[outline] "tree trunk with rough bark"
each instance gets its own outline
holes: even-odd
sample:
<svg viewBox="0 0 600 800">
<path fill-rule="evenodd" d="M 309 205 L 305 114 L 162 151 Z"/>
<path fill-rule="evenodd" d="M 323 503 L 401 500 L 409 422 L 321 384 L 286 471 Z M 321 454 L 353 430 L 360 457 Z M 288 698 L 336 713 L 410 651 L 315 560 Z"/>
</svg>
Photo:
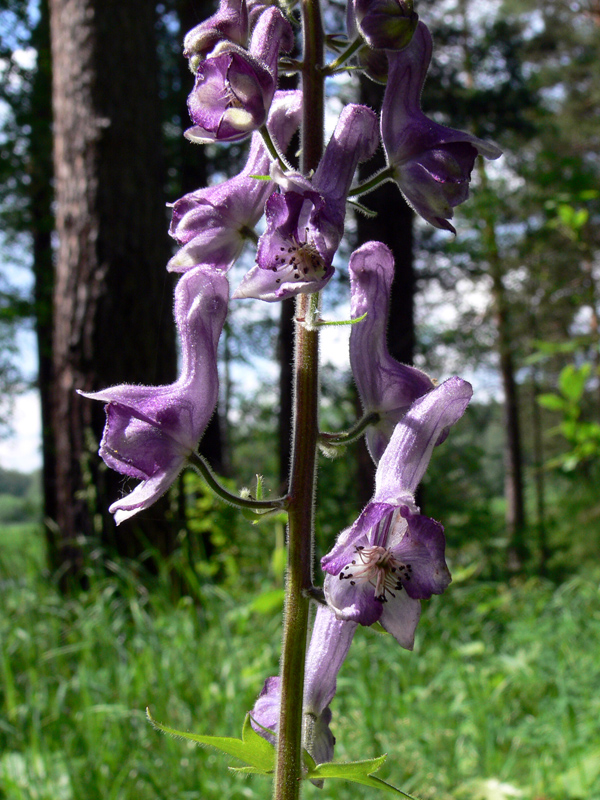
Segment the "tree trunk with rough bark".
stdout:
<svg viewBox="0 0 600 800">
<path fill-rule="evenodd" d="M 124 491 L 123 478 L 104 467 L 95 454 L 105 421 L 102 405 L 80 397 L 75 390 L 91 391 L 121 383 L 162 384 L 172 382 L 177 372 L 172 317 L 172 282 L 164 268 L 170 254 L 163 187 L 162 138 L 158 90 L 154 3 L 135 0 L 50 0 L 53 95 L 57 250 L 54 299 L 54 363 L 53 430 L 56 458 L 56 523 L 60 539 L 56 562 L 67 575 L 83 567 L 81 537 L 99 539 L 105 548 L 136 559 L 147 547 L 165 555 L 173 548 L 172 532 L 164 519 L 164 507 L 154 506 L 150 515 L 124 524 L 118 534 L 106 507 Z"/>
<path fill-rule="evenodd" d="M 56 549 L 54 521 L 57 513 L 55 480 L 56 474 L 54 437 L 52 427 L 52 302 L 54 279 L 54 268 L 52 250 L 52 233 L 54 228 L 52 179 L 53 175 L 52 152 L 52 111 L 49 13 L 47 0 L 42 0 L 39 7 L 40 17 L 32 34 L 31 42 L 37 53 L 36 70 L 32 85 L 29 155 L 28 173 L 31 179 L 27 187 L 29 204 L 32 241 L 34 283 L 34 306 L 35 324 L 38 352 L 38 385 L 40 394 L 43 462 L 42 471 L 42 485 L 44 528 L 49 551 L 53 553 Z"/>
</svg>

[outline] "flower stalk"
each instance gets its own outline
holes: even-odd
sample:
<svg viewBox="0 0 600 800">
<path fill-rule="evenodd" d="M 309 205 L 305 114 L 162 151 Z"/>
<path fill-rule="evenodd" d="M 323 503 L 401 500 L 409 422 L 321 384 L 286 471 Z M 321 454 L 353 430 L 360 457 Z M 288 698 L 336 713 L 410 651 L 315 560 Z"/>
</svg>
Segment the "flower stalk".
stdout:
<svg viewBox="0 0 600 800">
<path fill-rule="evenodd" d="M 298 800 L 301 791 L 303 695 L 309 612 L 308 594 L 313 585 L 312 560 L 317 443 L 318 436 L 319 330 L 309 330 L 296 320 L 295 331 L 294 395 L 292 453 L 289 492 L 288 553 L 285 612 L 281 664 L 281 701 L 273 800 Z M 323 152 L 324 108 L 324 79 L 322 71 L 324 55 L 324 37 L 319 0 L 302 0 L 304 58 L 302 76 L 303 100 L 303 117 L 301 131 L 302 152 L 301 171 L 305 176 L 317 168 Z M 307 319 L 314 304 L 311 295 L 301 294 L 296 297 L 296 319 Z"/>
</svg>

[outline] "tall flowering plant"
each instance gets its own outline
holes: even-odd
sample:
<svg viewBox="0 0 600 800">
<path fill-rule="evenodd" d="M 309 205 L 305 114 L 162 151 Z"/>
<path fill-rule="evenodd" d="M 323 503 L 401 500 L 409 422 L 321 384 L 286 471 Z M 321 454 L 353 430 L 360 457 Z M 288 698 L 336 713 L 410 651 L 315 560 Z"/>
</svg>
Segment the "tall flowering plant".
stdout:
<svg viewBox="0 0 600 800">
<path fill-rule="evenodd" d="M 471 172 L 477 157 L 498 158 L 497 146 L 430 120 L 421 110 L 420 98 L 432 53 L 431 35 L 408 0 L 347 0 L 347 44 L 340 47 L 341 36 L 325 36 L 320 0 L 300 0 L 298 12 L 259 0 L 222 0 L 217 12 L 186 35 L 183 49 L 195 78 L 187 104 L 193 124 L 184 135 L 196 144 L 251 140 L 247 161 L 240 173 L 211 188 L 201 187 L 174 202 L 170 232 L 180 247 L 166 268 L 181 275 L 175 290 L 174 312 L 181 345 L 181 375 L 169 386 L 119 385 L 85 396 L 106 403 L 107 422 L 99 452 L 108 466 L 139 483 L 110 507 L 118 525 L 153 503 L 186 467 L 194 467 L 223 500 L 258 514 L 284 510 L 288 516 L 286 593 L 280 675 L 268 677 L 238 740 L 179 733 L 245 760 L 247 771 L 274 775 L 274 799 L 298 799 L 304 778 L 321 787 L 325 779 L 342 778 L 404 794 L 373 776 L 382 759 L 343 765 L 335 762 L 331 707 L 338 675 L 358 628 L 379 622 L 403 648 L 412 649 L 423 600 L 445 591 L 450 582 L 443 525 L 420 512 L 415 493 L 430 460 L 464 412 L 472 394 L 471 386 L 456 375 L 439 384 L 417 368 L 396 362 L 387 350 L 386 335 L 394 261 L 384 242 L 365 242 L 349 258 L 351 321 L 350 364 L 365 413 L 349 433 L 321 433 L 318 418 L 320 298 L 334 271 L 334 257 L 343 237 L 348 199 L 366 194 L 385 181 L 394 181 L 415 212 L 430 224 L 452 232 L 453 209 L 467 199 Z M 293 441 L 289 487 L 286 495 L 269 501 L 227 492 L 197 450 L 218 398 L 217 344 L 231 303 L 242 297 L 273 302 L 296 297 Z M 313 576 L 313 528 L 317 445 L 335 447 L 363 434 L 377 468 L 375 493 L 352 526 L 341 532 L 321 561 L 323 577 Z M 380 111 L 349 103 L 342 111 L 330 141 L 323 142 L 325 81 L 348 67 L 388 83 Z M 369 160 L 381 143 L 388 165 L 361 184 L 353 184 L 357 165 Z M 247 246 L 255 249 L 255 264 L 232 291 L 227 273 Z M 281 92 L 276 86 L 281 68 L 300 75 L 300 89 Z M 284 153 L 298 128 L 300 132 L 300 163 L 292 168 Z M 318 606 L 309 637 L 310 604 Z M 260 238 L 255 228 L 264 215 L 265 224 Z M 329 56 L 325 44 L 330 41 L 337 52 Z"/>
</svg>

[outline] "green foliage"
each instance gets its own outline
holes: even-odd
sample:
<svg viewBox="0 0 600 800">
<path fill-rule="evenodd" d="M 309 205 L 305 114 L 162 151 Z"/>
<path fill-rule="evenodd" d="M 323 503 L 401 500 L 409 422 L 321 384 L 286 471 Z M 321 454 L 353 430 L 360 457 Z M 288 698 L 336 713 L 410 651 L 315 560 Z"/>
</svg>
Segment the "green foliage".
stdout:
<svg viewBox="0 0 600 800">
<path fill-rule="evenodd" d="M 239 771 L 243 771 L 249 774 L 260 774 L 267 775 L 273 773 L 275 766 L 275 749 L 271 744 L 253 730 L 250 720 L 250 715 L 246 715 L 242 731 L 241 739 L 194 734 L 189 732 L 179 731 L 154 720 L 147 708 L 147 717 L 154 728 L 166 734 L 176 738 L 191 741 L 201 745 L 210 747 L 240 760 L 245 764 L 245 768 L 233 768 Z"/>
<path fill-rule="evenodd" d="M 186 599 L 172 602 L 168 582 L 156 584 L 150 593 L 135 574 L 121 567 L 111 580 L 93 580 L 88 590 L 65 601 L 40 573 L 40 534 L 32 531 L 26 537 L 15 534 L 10 548 L 4 535 L 0 543 L 0 753 L 0 795 L 7 800 L 157 800 L 263 800 L 269 790 L 263 778 L 229 773 L 223 757 L 195 744 L 158 735 L 145 719 L 145 706 L 180 730 L 202 730 L 226 739 L 238 732 L 266 677 L 277 673 L 280 630 L 279 610 L 256 602 L 261 594 L 236 585 L 229 591 L 205 583 L 202 607 Z M 425 605 L 414 653 L 400 650 L 388 635 L 361 628 L 339 677 L 338 692 L 332 706 L 337 761 L 346 762 L 389 755 L 380 772 L 383 779 L 424 800 L 474 800 L 520 792 L 522 799 L 588 800 L 600 795 L 600 776 L 595 768 L 600 734 L 600 621 L 597 572 L 576 576 L 559 585 L 537 579 L 510 583 L 465 581 Z M 376 797 L 373 787 L 326 778 L 322 792 L 307 782 L 306 797 L 357 800 Z"/>
<path fill-rule="evenodd" d="M 558 383 L 559 393 L 545 393 L 538 396 L 538 402 L 544 408 L 560 414 L 562 418 L 553 432 L 562 434 L 570 449 L 554 458 L 548 463 L 548 467 L 560 467 L 568 472 L 573 471 L 583 463 L 597 458 L 600 453 L 600 423 L 582 418 L 585 389 L 593 368 L 589 362 L 578 367 L 572 364 L 566 365 L 559 374 Z"/>
</svg>

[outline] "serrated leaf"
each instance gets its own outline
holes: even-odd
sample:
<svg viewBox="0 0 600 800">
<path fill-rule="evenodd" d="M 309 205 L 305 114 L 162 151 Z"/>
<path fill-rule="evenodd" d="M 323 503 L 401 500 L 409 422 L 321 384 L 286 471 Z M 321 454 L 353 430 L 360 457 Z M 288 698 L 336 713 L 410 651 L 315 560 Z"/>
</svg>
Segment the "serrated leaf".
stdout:
<svg viewBox="0 0 600 800">
<path fill-rule="evenodd" d="M 254 731 L 250 722 L 250 715 L 246 716 L 243 727 L 241 739 L 200 735 L 177 730 L 158 722 L 152 718 L 149 709 L 146 710 L 148 719 L 155 729 L 172 736 L 193 741 L 202 746 L 208 746 L 234 757 L 245 763 L 256 774 L 270 774 L 274 771 L 275 763 L 275 750 L 273 746 Z"/>
<path fill-rule="evenodd" d="M 377 758 L 361 761 L 342 763 L 330 763 L 320 764 L 309 770 L 305 777 L 312 780 L 333 779 L 342 779 L 401 795 L 409 800 L 415 800 L 411 796 L 373 775 L 373 773 L 379 770 L 387 758 L 387 753 Z"/>
</svg>

